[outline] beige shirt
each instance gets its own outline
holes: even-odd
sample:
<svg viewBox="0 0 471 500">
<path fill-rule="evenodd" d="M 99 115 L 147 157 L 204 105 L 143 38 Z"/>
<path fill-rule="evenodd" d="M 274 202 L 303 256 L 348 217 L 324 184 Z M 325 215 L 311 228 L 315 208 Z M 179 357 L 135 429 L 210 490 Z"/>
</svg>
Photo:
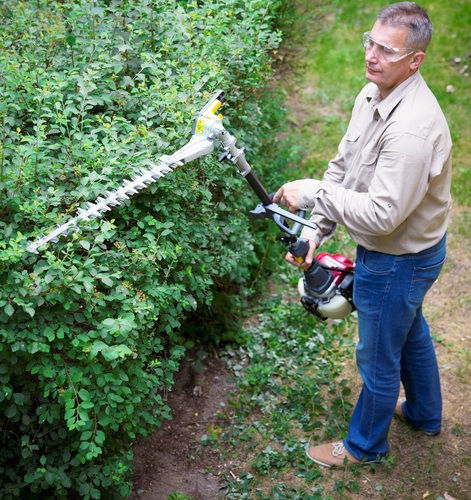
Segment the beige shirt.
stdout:
<svg viewBox="0 0 471 500">
<path fill-rule="evenodd" d="M 382 100 L 376 85 L 372 83 L 366 85 L 356 99 L 348 129 L 339 146 L 337 155 L 329 164 L 322 181 L 307 179 L 302 183 L 298 201 L 300 208 L 312 211 L 311 220 L 319 226 L 317 231 L 304 227 L 301 236 L 314 241 L 318 247 L 335 231 L 336 224 L 344 225 L 354 241 L 369 250 L 397 255 L 420 252 L 438 243 L 445 233 L 451 214 L 451 154 L 452 144 L 448 126 L 439 104 L 418 71 L 397 87 L 386 99 Z"/>
</svg>

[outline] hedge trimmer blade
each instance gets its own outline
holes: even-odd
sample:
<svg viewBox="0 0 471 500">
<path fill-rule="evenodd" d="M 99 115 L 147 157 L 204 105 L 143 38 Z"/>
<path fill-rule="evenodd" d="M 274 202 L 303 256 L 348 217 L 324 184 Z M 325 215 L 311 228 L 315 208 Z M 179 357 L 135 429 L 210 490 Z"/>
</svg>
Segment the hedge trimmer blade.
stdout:
<svg viewBox="0 0 471 500">
<path fill-rule="evenodd" d="M 69 231 L 77 229 L 80 221 L 86 221 L 101 217 L 106 212 L 110 210 L 150 184 L 155 182 L 162 177 L 173 170 L 177 166 L 183 164 L 179 161 L 172 161 L 172 157 L 162 156 L 156 164 L 151 164 L 151 169 L 142 169 L 138 175 L 133 176 L 131 180 L 127 179 L 123 181 L 122 185 L 114 191 L 106 191 L 103 196 L 98 197 L 94 203 L 88 202 L 87 209 L 79 208 L 75 217 L 57 227 L 46 235 L 28 244 L 26 250 L 32 253 L 38 253 L 39 248 L 46 243 L 51 242 L 56 243 L 61 235 L 67 236 Z"/>
</svg>

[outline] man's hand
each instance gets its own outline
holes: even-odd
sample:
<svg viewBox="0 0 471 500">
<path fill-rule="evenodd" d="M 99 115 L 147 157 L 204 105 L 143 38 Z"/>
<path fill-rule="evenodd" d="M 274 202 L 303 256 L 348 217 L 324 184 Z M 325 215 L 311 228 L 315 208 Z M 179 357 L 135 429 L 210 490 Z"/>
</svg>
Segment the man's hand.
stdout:
<svg viewBox="0 0 471 500">
<path fill-rule="evenodd" d="M 299 191 L 303 180 L 298 180 L 284 184 L 276 193 L 273 198 L 274 204 L 279 202 L 287 208 L 290 212 L 295 213 L 299 210 L 298 201 Z"/>
<path fill-rule="evenodd" d="M 307 271 L 311 265 L 313 261 L 314 257 L 314 253 L 316 249 L 316 245 L 308 239 L 309 245 L 309 249 L 304 259 L 304 263 L 298 263 L 292 254 L 288 252 L 285 257 L 285 260 L 291 264 L 301 268 L 305 271 Z"/>
<path fill-rule="evenodd" d="M 295 214 L 299 209 L 298 201 L 299 193 L 303 180 L 297 180 L 285 184 L 277 191 L 273 197 L 273 202 L 276 203 L 280 202 L 282 205 L 286 206 L 289 211 Z M 306 271 L 312 264 L 314 257 L 314 253 L 316 249 L 316 245 L 311 241 L 309 240 L 309 249 L 303 263 L 298 263 L 292 254 L 288 252 L 285 257 L 285 260 L 291 264 L 301 268 Z"/>
</svg>

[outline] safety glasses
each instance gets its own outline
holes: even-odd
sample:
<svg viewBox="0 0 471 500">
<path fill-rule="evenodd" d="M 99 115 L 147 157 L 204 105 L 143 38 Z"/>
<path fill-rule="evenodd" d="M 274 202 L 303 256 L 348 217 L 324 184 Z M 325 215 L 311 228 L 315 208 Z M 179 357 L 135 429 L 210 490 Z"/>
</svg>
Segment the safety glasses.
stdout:
<svg viewBox="0 0 471 500">
<path fill-rule="evenodd" d="M 373 50 L 377 58 L 383 60 L 387 62 L 397 62 L 418 51 L 416 49 L 408 48 L 400 48 L 392 47 L 388 45 L 378 41 L 374 39 L 370 36 L 371 31 L 368 31 L 363 34 L 363 48 L 367 53 Z"/>
</svg>

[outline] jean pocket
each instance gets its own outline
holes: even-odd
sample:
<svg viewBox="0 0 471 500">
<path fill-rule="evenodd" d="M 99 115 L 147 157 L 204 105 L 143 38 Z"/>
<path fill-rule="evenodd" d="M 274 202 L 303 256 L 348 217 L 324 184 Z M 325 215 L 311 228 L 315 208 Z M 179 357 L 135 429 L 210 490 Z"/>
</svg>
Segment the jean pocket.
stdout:
<svg viewBox="0 0 471 500">
<path fill-rule="evenodd" d="M 386 275 L 390 274 L 393 270 L 396 260 L 396 256 L 372 251 L 365 251 L 362 257 L 362 263 L 366 270 L 373 274 L 380 275 Z"/>
<path fill-rule="evenodd" d="M 445 258 L 442 258 L 438 263 L 424 267 L 419 266 L 414 268 L 411 284 L 409 295 L 409 301 L 419 303 L 423 301 L 425 295 L 437 279 L 444 264 Z"/>
</svg>

